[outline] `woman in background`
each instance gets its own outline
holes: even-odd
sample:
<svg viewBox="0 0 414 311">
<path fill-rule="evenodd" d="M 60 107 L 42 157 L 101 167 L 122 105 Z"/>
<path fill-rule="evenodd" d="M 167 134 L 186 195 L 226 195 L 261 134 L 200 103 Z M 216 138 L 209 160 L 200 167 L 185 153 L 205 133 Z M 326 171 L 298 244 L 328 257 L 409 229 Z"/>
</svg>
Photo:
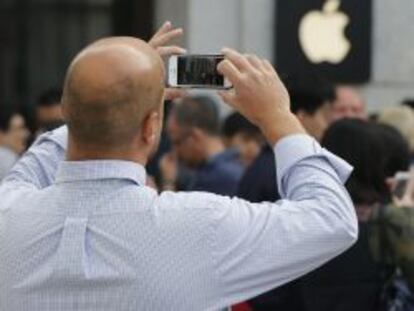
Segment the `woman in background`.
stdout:
<svg viewBox="0 0 414 311">
<path fill-rule="evenodd" d="M 393 256 L 393 260 L 383 260 L 383 254 L 388 254 L 391 249 L 394 253 L 406 249 L 413 249 L 414 240 L 406 238 L 402 240 L 401 235 L 396 240 L 395 229 L 398 233 L 414 231 L 414 210 L 409 208 L 398 209 L 392 206 L 392 193 L 387 181 L 399 171 L 407 171 L 409 162 L 409 153 L 407 144 L 400 134 L 391 128 L 366 121 L 348 119 L 334 123 L 326 133 L 322 143 L 327 149 L 344 159 L 354 166 L 354 171 L 346 186 L 356 207 L 360 227 L 359 238 L 357 242 L 352 248 L 320 268 L 306 276 L 301 285 L 301 292 L 304 310 L 333 311 L 374 311 L 383 310 L 386 298 L 384 296 L 385 284 L 392 278 L 397 267 L 404 263 L 414 263 L 404 255 L 412 255 L 414 260 L 414 254 L 401 254 Z M 382 243 L 384 236 L 383 231 L 390 243 Z M 389 249 L 384 249 L 386 244 L 390 245 Z"/>
</svg>

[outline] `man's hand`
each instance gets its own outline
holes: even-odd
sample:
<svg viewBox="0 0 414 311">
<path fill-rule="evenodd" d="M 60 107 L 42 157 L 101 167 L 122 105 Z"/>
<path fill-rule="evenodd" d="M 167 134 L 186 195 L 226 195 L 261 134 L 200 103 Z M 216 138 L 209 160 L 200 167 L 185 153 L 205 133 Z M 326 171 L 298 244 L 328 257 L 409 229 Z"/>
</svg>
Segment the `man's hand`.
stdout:
<svg viewBox="0 0 414 311">
<path fill-rule="evenodd" d="M 273 145 L 282 138 L 289 135 L 295 134 L 306 133 L 297 118 L 290 111 L 290 101 L 288 93 L 273 67 L 267 60 L 263 60 L 254 55 L 243 55 L 231 49 L 226 48 L 222 51 L 226 59 L 219 64 L 218 69 L 232 84 L 234 89 L 227 91 L 219 92 L 225 102 L 236 109 L 253 123 L 259 126 L 269 142 Z"/>
<path fill-rule="evenodd" d="M 170 45 L 170 41 L 181 38 L 183 34 L 183 28 L 174 28 L 171 23 L 172 22 L 166 21 L 160 28 L 150 40 L 149 45 L 156 49 L 160 56 L 164 58 L 168 58 L 172 55 L 176 55 L 185 54 L 186 50 L 180 46 L 174 45 Z M 187 94 L 185 92 L 179 89 L 168 88 L 166 89 L 165 98 L 167 100 L 172 100 L 183 97 Z"/>
<path fill-rule="evenodd" d="M 160 28 L 150 40 L 148 44 L 158 51 L 161 57 L 168 57 L 172 55 L 181 54 L 186 53 L 186 50 L 179 46 L 175 45 L 170 45 L 171 41 L 182 37 L 183 33 L 183 28 L 174 28 L 171 23 L 172 22 L 166 21 Z"/>
</svg>

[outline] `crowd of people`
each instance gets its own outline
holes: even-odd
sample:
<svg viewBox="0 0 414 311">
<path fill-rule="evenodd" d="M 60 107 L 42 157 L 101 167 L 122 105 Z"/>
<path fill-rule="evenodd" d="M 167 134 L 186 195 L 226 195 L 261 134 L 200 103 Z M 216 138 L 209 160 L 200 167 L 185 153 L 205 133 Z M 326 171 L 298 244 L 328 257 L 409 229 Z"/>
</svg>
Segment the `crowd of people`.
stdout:
<svg viewBox="0 0 414 311">
<path fill-rule="evenodd" d="M 410 174 L 410 168 L 414 163 L 414 108 L 410 99 L 400 104 L 390 103 L 389 107 L 369 116 L 364 100 L 353 86 L 333 85 L 317 77 L 305 80 L 299 74 L 284 80 L 290 99 L 290 109 L 307 133 L 324 148 L 349 163 L 354 169 L 345 186 L 354 205 L 359 225 L 359 233 L 356 243 L 343 253 L 314 270 L 290 282 L 280 282 L 280 287 L 264 286 L 266 292 L 233 306 L 233 310 L 328 311 L 413 310 L 414 270 L 414 177 L 401 181 L 395 177 L 403 172 Z M 163 126 L 159 148 L 147 165 L 146 184 L 157 192 L 172 191 L 192 192 L 199 191 L 240 198 L 253 203 L 274 202 L 287 198 L 286 179 L 280 179 L 276 151 L 261 126 L 239 112 L 233 112 L 225 116 L 220 115 L 219 103 L 213 97 L 185 94 L 167 101 L 164 107 Z M 58 129 L 65 123 L 63 115 L 69 116 L 69 127 L 83 143 L 91 136 L 87 125 L 78 129 L 72 127 L 79 113 L 89 114 L 87 110 L 62 113 L 62 90 L 52 89 L 39 96 L 36 108 L 36 130 L 30 133 L 26 126 L 23 115 L 14 110 L 0 110 L 0 180 L 5 178 L 32 142 L 41 141 L 44 133 Z M 86 100 L 88 95 L 80 92 L 70 100 Z M 318 181 L 310 174 L 307 181 L 318 189 Z M 60 270 L 62 279 L 75 267 L 75 263 L 66 271 Z M 113 141 L 102 139 L 103 145 L 116 144 L 117 137 Z M 104 108 L 96 108 L 98 119 L 105 113 Z M 75 88 L 77 81 L 70 81 L 66 88 Z M 102 125 L 102 135 L 111 130 Z M 82 65 L 82 59 L 78 68 L 72 69 L 74 76 Z M 193 220 L 203 226 L 200 219 L 194 216 Z M 241 287 L 248 285 L 238 277 Z M 114 110 L 111 115 L 115 118 L 119 112 Z M 308 162 L 307 166 L 311 168 L 317 164 Z M 109 126 L 121 125 L 117 120 Z M 293 193 L 297 190 L 292 186 L 288 191 Z M 258 241 L 262 238 L 259 232 L 255 237 Z M 305 192 L 303 200 L 311 194 Z M 81 228 L 72 224 L 73 230 Z M 327 157 L 328 162 L 337 160 Z M 214 200 L 208 197 L 199 200 Z M 110 187 L 120 187 L 115 183 Z M 239 268 L 225 267 L 230 270 Z M 294 145 L 300 150 L 302 146 Z"/>
</svg>

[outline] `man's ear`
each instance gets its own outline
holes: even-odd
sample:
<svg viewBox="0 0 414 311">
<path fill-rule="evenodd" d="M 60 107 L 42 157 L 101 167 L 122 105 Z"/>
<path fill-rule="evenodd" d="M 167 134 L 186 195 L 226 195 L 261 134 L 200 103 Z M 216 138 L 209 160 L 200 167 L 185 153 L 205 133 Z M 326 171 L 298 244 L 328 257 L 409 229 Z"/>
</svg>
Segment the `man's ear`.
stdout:
<svg viewBox="0 0 414 311">
<path fill-rule="evenodd" d="M 142 138 L 145 143 L 149 144 L 153 144 L 157 142 L 162 122 L 161 116 L 159 112 L 155 111 L 151 111 L 144 119 L 142 123 L 141 132 L 142 130 Z"/>
</svg>

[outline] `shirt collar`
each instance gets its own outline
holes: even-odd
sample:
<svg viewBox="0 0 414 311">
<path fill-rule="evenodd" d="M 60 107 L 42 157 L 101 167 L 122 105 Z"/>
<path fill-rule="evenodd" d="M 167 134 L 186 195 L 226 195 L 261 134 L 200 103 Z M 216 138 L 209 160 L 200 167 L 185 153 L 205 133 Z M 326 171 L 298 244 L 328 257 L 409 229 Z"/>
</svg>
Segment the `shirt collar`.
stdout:
<svg viewBox="0 0 414 311">
<path fill-rule="evenodd" d="M 60 183 L 82 181 L 93 180 L 116 179 L 124 179 L 132 181 L 139 185 L 146 185 L 146 172 L 144 167 L 137 163 L 127 161 L 115 160 L 92 160 L 90 161 L 67 161 L 61 162 L 60 166 L 59 166 L 56 178 L 56 183 Z"/>
</svg>

